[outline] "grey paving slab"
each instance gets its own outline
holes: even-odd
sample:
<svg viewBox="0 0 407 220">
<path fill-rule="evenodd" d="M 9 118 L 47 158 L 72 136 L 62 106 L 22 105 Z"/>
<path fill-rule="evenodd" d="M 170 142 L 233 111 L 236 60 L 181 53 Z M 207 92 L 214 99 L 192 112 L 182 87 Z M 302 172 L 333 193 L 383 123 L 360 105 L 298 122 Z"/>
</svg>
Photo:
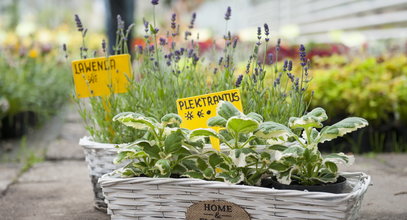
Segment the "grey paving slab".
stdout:
<svg viewBox="0 0 407 220">
<path fill-rule="evenodd" d="M 45 162 L 37 165 L 19 179 L 18 183 L 11 186 L 4 197 L 0 198 L 0 213 L 1 219 L 7 220 L 16 219 L 40 219 L 44 220 L 63 219 L 101 219 L 99 220 L 109 219 L 108 215 L 93 209 L 93 196 L 85 162 L 73 161 L 64 161 L 62 162 Z"/>
<path fill-rule="evenodd" d="M 0 198 L 11 183 L 12 184 L 14 180 L 17 180 L 18 174 L 19 174 L 21 169 L 21 165 L 16 163 L 9 163 L 5 164 L 0 164 Z"/>
<path fill-rule="evenodd" d="M 85 156 L 82 147 L 78 145 L 79 140 L 78 138 L 75 142 L 70 140 L 62 139 L 56 139 L 58 140 L 51 141 L 47 149 L 46 156 L 46 160 L 84 160 Z"/>
<path fill-rule="evenodd" d="M 354 165 L 342 168 L 345 171 L 354 171 L 356 172 L 361 171 L 366 173 L 372 177 L 372 184 L 365 195 L 361 209 L 361 219 L 407 219 L 407 174 L 404 170 L 407 159 L 407 154 L 380 154 L 372 158 L 364 156 L 358 156 Z"/>
</svg>

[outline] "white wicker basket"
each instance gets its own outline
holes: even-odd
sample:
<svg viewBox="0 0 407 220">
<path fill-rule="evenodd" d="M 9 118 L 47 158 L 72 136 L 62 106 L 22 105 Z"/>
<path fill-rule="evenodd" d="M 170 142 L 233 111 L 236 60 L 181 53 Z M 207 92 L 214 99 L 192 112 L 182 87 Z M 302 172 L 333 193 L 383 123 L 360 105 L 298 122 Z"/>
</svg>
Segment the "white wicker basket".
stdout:
<svg viewBox="0 0 407 220">
<path fill-rule="evenodd" d="M 363 173 L 342 173 L 347 179 L 346 193 L 338 194 L 289 190 L 279 190 L 261 187 L 238 185 L 230 185 L 222 182 L 206 181 L 198 179 L 182 178 L 149 178 L 145 177 L 127 178 L 120 178 L 113 172 L 103 175 L 99 180 L 108 208 L 108 213 L 114 219 L 185 219 L 185 214 L 188 207 L 197 202 L 207 200 L 225 200 L 241 206 L 249 213 L 252 219 L 266 220 L 271 219 L 357 219 L 362 200 L 370 182 L 370 176 Z"/>
<path fill-rule="evenodd" d="M 85 159 L 87 163 L 92 184 L 94 193 L 95 204 L 95 208 L 106 211 L 107 206 L 104 202 L 104 198 L 102 192 L 102 190 L 97 180 L 103 175 L 111 172 L 123 166 L 123 164 L 114 164 L 113 161 L 117 154 L 117 149 L 115 148 L 116 144 L 110 144 L 94 142 L 90 137 L 84 137 L 79 140 L 79 145 L 83 147 L 85 155 Z"/>
</svg>

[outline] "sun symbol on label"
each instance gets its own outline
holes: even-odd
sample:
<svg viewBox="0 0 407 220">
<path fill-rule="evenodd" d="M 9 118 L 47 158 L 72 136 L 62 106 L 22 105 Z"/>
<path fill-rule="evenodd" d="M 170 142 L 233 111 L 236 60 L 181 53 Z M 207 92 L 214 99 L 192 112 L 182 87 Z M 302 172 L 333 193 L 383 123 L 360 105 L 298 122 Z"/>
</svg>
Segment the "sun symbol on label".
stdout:
<svg viewBox="0 0 407 220">
<path fill-rule="evenodd" d="M 192 120 L 194 117 L 191 111 L 188 111 L 185 115 L 186 119 L 188 120 Z"/>
<path fill-rule="evenodd" d="M 203 118 L 204 117 L 204 113 L 203 110 L 199 110 L 197 113 L 197 115 L 199 118 Z"/>
</svg>

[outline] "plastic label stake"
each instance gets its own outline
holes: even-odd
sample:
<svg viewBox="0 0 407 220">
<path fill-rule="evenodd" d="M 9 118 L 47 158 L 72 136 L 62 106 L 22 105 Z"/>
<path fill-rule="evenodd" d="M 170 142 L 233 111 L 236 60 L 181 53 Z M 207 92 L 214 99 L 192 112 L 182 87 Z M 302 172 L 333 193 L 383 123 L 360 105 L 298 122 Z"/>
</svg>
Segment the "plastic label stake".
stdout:
<svg viewBox="0 0 407 220">
<path fill-rule="evenodd" d="M 116 55 L 108 57 L 95 58 L 78 60 L 72 62 L 72 69 L 76 95 L 79 98 L 83 98 L 97 96 L 107 96 L 114 93 L 123 93 L 127 92 L 127 88 L 132 75 L 130 59 L 129 54 L 123 54 L 121 55 Z"/>
<path fill-rule="evenodd" d="M 222 100 L 230 102 L 240 111 L 243 112 L 241 98 L 240 93 L 238 89 L 224 91 L 197 96 L 179 99 L 176 101 L 177 105 L 178 114 L 182 119 L 181 127 L 184 128 L 191 129 L 189 130 L 200 128 L 208 128 L 207 124 L 207 120 L 212 117 L 216 116 L 216 108 L 218 103 Z M 214 149 L 220 150 L 220 144 L 218 139 L 210 137 L 211 143 Z M 218 131 L 220 128 L 212 128 Z"/>
</svg>

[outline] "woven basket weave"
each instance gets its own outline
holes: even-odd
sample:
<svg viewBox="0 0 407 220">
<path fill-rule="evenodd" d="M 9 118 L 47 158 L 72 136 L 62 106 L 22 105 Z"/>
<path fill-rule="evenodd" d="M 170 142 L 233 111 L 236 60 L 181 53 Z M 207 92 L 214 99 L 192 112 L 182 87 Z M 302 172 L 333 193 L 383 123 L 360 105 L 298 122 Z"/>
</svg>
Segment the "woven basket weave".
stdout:
<svg viewBox="0 0 407 220">
<path fill-rule="evenodd" d="M 114 219 L 185 219 L 185 214 L 188 207 L 197 202 L 207 200 L 225 200 L 241 206 L 249 213 L 252 219 L 264 220 L 273 219 L 357 219 L 362 200 L 370 182 L 370 176 L 363 173 L 341 173 L 347 180 L 346 193 L 338 194 L 289 190 L 279 190 L 261 187 L 238 185 L 231 185 L 221 182 L 208 181 L 186 178 L 150 178 L 146 177 L 120 178 L 113 172 L 102 176 L 99 180 L 108 208 L 108 213 Z"/>
<path fill-rule="evenodd" d="M 102 190 L 97 180 L 103 175 L 111 172 L 123 166 L 122 164 L 113 164 L 113 160 L 117 155 L 117 149 L 115 148 L 116 144 L 110 144 L 94 142 L 90 137 L 84 137 L 79 140 L 79 145 L 83 147 L 85 155 L 85 159 L 88 165 L 89 173 L 92 183 L 94 195 L 95 203 L 95 207 L 100 210 L 106 211 L 107 206 L 104 202 L 104 197 L 102 193 Z"/>
</svg>

